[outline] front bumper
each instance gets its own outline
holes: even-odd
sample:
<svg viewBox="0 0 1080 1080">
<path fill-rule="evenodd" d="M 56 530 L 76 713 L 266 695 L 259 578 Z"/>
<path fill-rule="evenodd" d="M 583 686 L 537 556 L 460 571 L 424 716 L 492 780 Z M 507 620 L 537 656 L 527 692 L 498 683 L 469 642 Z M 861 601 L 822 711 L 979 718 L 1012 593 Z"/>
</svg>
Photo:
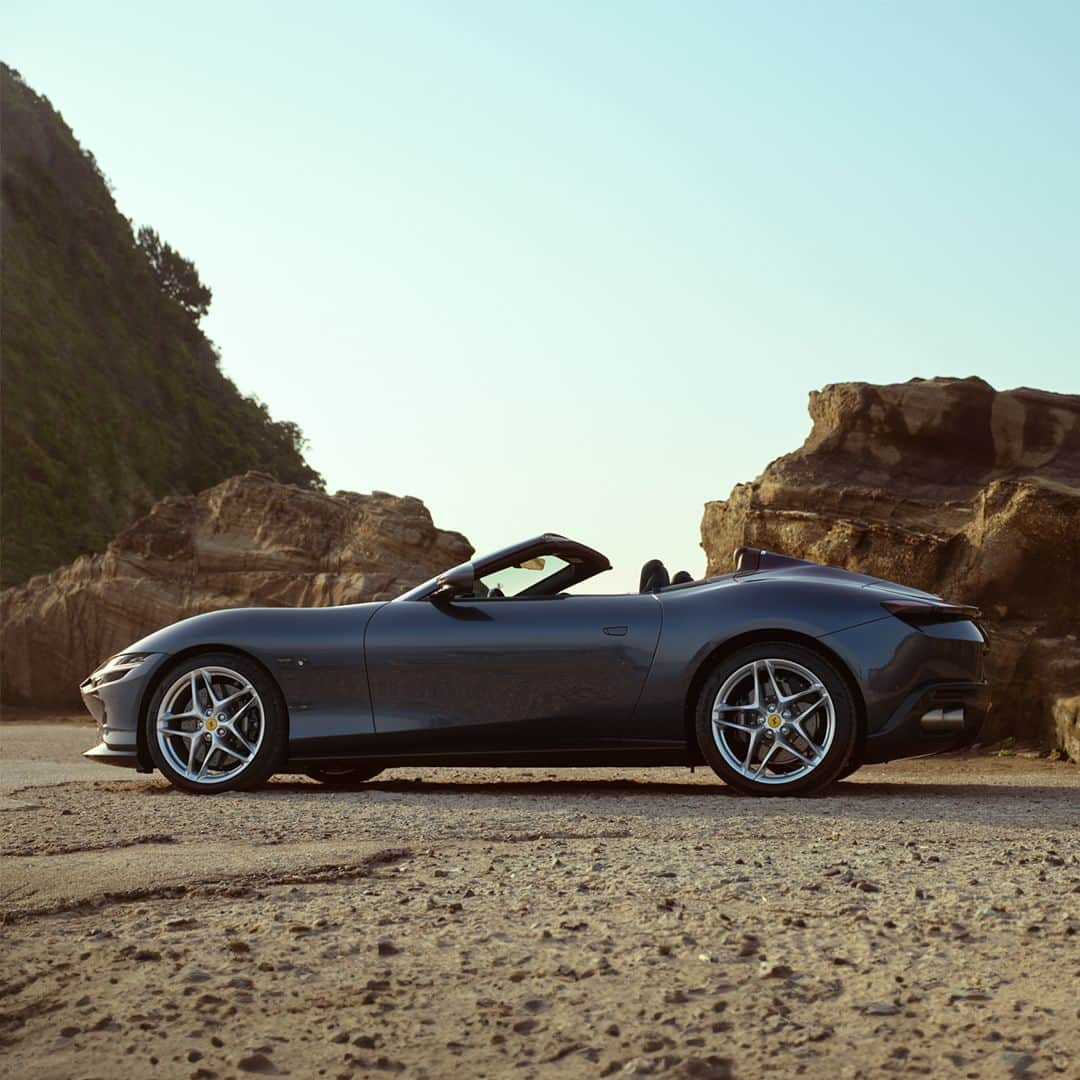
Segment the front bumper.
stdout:
<svg viewBox="0 0 1080 1080">
<path fill-rule="evenodd" d="M 116 766 L 140 769 L 137 750 L 122 750 L 110 748 L 103 740 L 82 754 L 85 758 L 98 763 Z M 149 771 L 143 769 L 139 771 Z"/>
<path fill-rule="evenodd" d="M 899 758 L 942 753 L 965 748 L 976 740 L 991 706 L 989 684 L 984 681 L 938 683 L 914 693 L 896 710 L 885 726 L 867 736 L 862 764 L 880 763 Z M 956 723 L 941 722 L 950 715 L 957 718 Z"/>
<path fill-rule="evenodd" d="M 152 772 L 152 764 L 144 749 L 139 746 L 138 729 L 144 694 L 156 670 L 166 658 L 164 654 L 147 654 L 146 658 L 133 668 L 119 671 L 111 661 L 105 663 L 80 685 L 80 691 L 84 705 L 98 723 L 99 743 L 82 755 L 90 760 L 106 764 L 133 767 L 142 772 Z"/>
</svg>

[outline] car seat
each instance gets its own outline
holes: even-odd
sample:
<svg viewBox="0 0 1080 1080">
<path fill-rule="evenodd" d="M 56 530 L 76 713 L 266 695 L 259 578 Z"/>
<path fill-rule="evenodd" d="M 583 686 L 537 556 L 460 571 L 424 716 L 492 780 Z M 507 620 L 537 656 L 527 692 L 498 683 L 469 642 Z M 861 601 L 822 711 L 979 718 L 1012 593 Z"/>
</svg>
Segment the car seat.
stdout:
<svg viewBox="0 0 1080 1080">
<path fill-rule="evenodd" d="M 670 584 L 669 572 L 660 559 L 651 559 L 644 564 L 641 571 L 639 586 L 639 593 L 646 593 L 655 592 Z"/>
</svg>

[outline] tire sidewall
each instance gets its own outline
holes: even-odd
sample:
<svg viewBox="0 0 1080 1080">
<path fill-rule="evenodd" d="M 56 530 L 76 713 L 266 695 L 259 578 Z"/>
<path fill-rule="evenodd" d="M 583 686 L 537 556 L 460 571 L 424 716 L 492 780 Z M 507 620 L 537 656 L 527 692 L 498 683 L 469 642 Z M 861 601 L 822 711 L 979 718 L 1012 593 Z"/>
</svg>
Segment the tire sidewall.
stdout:
<svg viewBox="0 0 1080 1080">
<path fill-rule="evenodd" d="M 862 761 L 857 759 L 848 762 L 838 774 L 834 782 L 843 781 L 852 775 L 862 767 Z"/>
<path fill-rule="evenodd" d="M 698 699 L 696 717 L 696 735 L 699 748 L 708 763 L 726 784 L 743 793 L 776 797 L 789 797 L 816 793 L 832 783 L 852 758 L 858 729 L 856 706 L 847 682 L 834 665 L 819 653 L 806 647 L 780 641 L 764 642 L 743 647 L 720 662 L 706 679 Z M 762 784 L 742 776 L 723 757 L 715 743 L 712 720 L 713 703 L 724 682 L 739 668 L 752 661 L 764 659 L 790 660 L 812 671 L 826 688 L 833 702 L 836 728 L 833 742 L 821 763 L 807 775 L 788 784 Z"/>
<path fill-rule="evenodd" d="M 188 793 L 211 794 L 250 789 L 266 782 L 285 758 L 288 734 L 287 713 L 280 690 L 273 678 L 254 660 L 240 654 L 210 651 L 189 656 L 168 666 L 163 672 L 151 697 L 143 719 L 146 743 L 155 766 L 173 786 Z M 255 688 L 263 704 L 264 727 L 263 740 L 252 762 L 237 776 L 229 780 L 212 784 L 200 784 L 182 775 L 169 764 L 158 745 L 156 727 L 157 714 L 165 694 L 181 675 L 198 668 L 216 666 L 230 669 L 246 678 Z"/>
</svg>

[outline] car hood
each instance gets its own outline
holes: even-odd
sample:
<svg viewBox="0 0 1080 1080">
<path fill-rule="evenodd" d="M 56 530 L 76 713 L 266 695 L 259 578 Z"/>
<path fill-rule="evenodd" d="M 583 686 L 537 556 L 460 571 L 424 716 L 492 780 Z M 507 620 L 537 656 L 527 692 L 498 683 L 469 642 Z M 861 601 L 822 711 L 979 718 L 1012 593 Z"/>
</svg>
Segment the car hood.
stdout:
<svg viewBox="0 0 1080 1080">
<path fill-rule="evenodd" d="M 226 609 L 191 616 L 154 631 L 125 648 L 122 652 L 169 653 L 195 645 L 245 645 L 255 636 L 296 633 L 323 623 L 339 622 L 345 617 L 361 626 L 388 601 L 376 601 L 358 604 L 316 608 L 260 607 Z"/>
</svg>

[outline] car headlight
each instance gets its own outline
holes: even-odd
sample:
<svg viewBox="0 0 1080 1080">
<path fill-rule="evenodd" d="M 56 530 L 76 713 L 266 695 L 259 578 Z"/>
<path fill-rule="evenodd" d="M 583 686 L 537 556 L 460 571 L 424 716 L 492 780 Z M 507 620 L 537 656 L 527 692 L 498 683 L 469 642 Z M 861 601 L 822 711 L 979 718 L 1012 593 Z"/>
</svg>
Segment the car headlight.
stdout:
<svg viewBox="0 0 1080 1080">
<path fill-rule="evenodd" d="M 130 668 L 137 666 L 152 655 L 151 653 L 129 653 L 116 655 L 106 666 Z"/>
<path fill-rule="evenodd" d="M 145 653 L 124 653 L 113 656 L 100 666 L 91 676 L 90 683 L 95 687 L 122 679 L 155 654 Z"/>
</svg>

